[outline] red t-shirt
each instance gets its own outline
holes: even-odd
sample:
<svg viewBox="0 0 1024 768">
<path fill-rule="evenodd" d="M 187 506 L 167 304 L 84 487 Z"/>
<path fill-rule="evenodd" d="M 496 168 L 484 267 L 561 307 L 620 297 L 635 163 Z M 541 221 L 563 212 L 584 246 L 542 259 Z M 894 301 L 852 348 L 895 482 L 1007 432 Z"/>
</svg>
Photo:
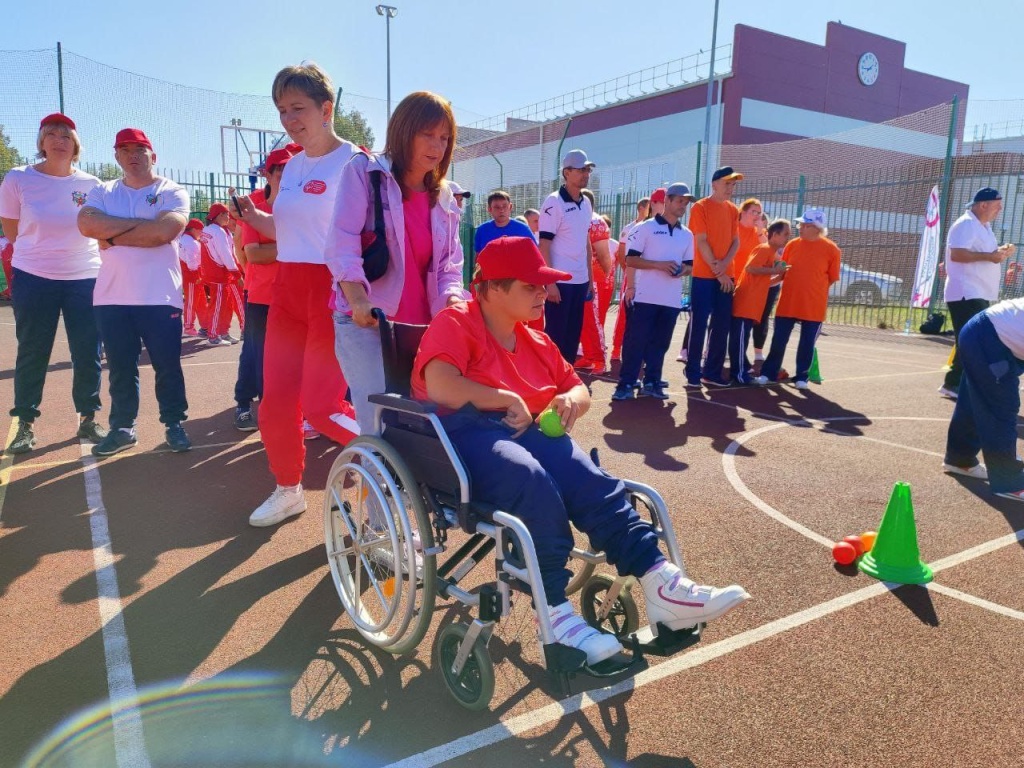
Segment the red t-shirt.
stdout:
<svg viewBox="0 0 1024 768">
<path fill-rule="evenodd" d="M 704 234 L 715 259 L 720 261 L 725 258 L 733 241 L 738 235 L 739 208 L 730 201 L 718 202 L 709 197 L 700 200 L 692 205 L 689 221 L 689 228 L 694 235 Z M 714 278 L 714 275 L 700 253 L 695 253 L 692 276 L 699 278 Z M 733 274 L 732 267 L 729 274 Z"/>
<path fill-rule="evenodd" d="M 430 216 L 430 192 L 425 190 L 421 192 L 409 192 L 407 198 L 403 200 L 404 225 L 405 229 L 405 275 L 399 307 L 393 319 L 399 322 L 424 325 L 431 321 L 430 305 L 426 290 L 426 283 L 433 252 Z"/>
<path fill-rule="evenodd" d="M 278 265 L 276 261 L 269 264 L 254 264 L 247 261 L 245 275 L 245 285 L 247 292 L 247 301 L 256 304 L 267 305 L 271 303 L 272 286 L 278 272 Z M 241 242 L 243 250 L 247 244 L 267 244 L 276 242 L 271 238 L 265 237 L 248 224 L 241 220 Z M 272 213 L 272 206 L 267 200 L 263 189 L 258 189 L 249 197 L 258 210 L 268 213 Z"/>
<path fill-rule="evenodd" d="M 601 266 L 597 256 L 597 252 L 596 247 L 597 243 L 610 240 L 610 230 L 603 218 L 595 215 L 591 223 L 589 230 L 589 238 L 592 248 L 592 259 L 593 275 L 595 284 L 600 286 L 609 282 L 609 276 Z M 615 253 L 609 253 L 614 262 Z"/>
<path fill-rule="evenodd" d="M 783 251 L 783 258 L 790 266 L 783 281 L 776 313 L 776 317 L 787 317 L 816 322 L 823 322 L 826 314 L 829 285 L 839 279 L 841 251 L 835 243 L 827 238 L 821 237 L 813 242 L 798 238 L 789 242 Z"/>
<path fill-rule="evenodd" d="M 431 322 L 421 341 L 414 365 L 411 383 L 412 394 L 415 399 L 428 400 L 423 370 L 429 362 L 438 359 L 455 366 L 465 378 L 489 387 L 513 391 L 523 399 L 532 414 L 537 415 L 546 409 L 556 395 L 563 393 L 582 383 L 575 371 L 562 357 L 558 349 L 546 334 L 533 330 L 521 323 L 516 325 L 516 349 L 511 352 L 503 348 L 486 327 L 478 301 L 473 300 L 443 309 Z"/>
<path fill-rule="evenodd" d="M 744 270 L 737 279 L 733 302 L 733 316 L 760 321 L 766 302 L 772 274 L 752 274 L 746 271 L 746 266 L 765 268 L 773 267 L 776 259 L 776 249 L 766 243 L 756 246 L 745 260 Z"/>
</svg>

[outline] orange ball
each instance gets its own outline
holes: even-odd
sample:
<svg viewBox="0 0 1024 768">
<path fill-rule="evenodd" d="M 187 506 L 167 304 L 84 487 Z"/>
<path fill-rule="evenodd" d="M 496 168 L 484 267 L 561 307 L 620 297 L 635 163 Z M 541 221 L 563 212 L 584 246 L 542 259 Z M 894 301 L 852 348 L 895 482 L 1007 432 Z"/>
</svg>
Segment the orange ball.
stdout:
<svg viewBox="0 0 1024 768">
<path fill-rule="evenodd" d="M 850 565 L 857 559 L 857 551 L 853 545 L 845 541 L 841 541 L 834 544 L 832 550 L 832 554 L 835 562 L 841 565 Z"/>
<path fill-rule="evenodd" d="M 866 551 L 862 539 L 858 536 L 851 535 L 843 538 L 843 540 L 853 546 L 856 551 L 857 556 L 861 555 Z"/>
<path fill-rule="evenodd" d="M 873 548 L 878 533 L 874 531 L 867 531 L 861 534 L 860 538 L 863 544 L 864 552 L 870 552 Z"/>
</svg>

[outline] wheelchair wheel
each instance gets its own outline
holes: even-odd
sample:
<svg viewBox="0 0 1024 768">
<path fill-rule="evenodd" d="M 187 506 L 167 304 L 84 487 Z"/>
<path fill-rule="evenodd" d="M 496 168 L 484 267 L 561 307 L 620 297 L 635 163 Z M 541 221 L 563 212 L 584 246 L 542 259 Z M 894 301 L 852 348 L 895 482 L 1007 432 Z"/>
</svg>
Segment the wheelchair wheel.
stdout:
<svg viewBox="0 0 1024 768">
<path fill-rule="evenodd" d="M 598 629 L 610 630 L 620 641 L 639 629 L 640 624 L 638 608 L 630 592 L 631 583 L 624 586 L 611 606 L 607 616 L 602 619 L 598 615 L 605 596 L 613 585 L 615 578 L 605 574 L 597 574 L 589 579 L 582 589 L 580 600 L 582 615 L 588 624 Z"/>
<path fill-rule="evenodd" d="M 469 627 L 462 623 L 455 623 L 447 626 L 439 633 L 437 644 L 437 659 L 447 688 L 459 704 L 469 710 L 476 711 L 487 709 L 495 688 L 495 675 L 494 666 L 486 648 L 478 639 L 459 674 L 452 673 L 452 667 Z"/>
<path fill-rule="evenodd" d="M 423 638 L 433 614 L 436 592 L 436 555 L 426 553 L 434 547 L 433 531 L 415 479 L 402 458 L 386 441 L 374 436 L 359 436 L 344 448 L 334 463 L 329 476 L 324 501 L 325 542 L 332 579 L 344 607 L 359 632 L 371 643 L 391 653 L 400 654 L 415 648 Z"/>
<path fill-rule="evenodd" d="M 593 574 L 596 566 L 592 563 L 571 556 L 566 566 L 572 573 L 566 589 L 566 596 L 572 595 L 580 590 Z M 588 537 L 573 526 L 572 531 L 574 539 L 573 547 L 588 552 L 590 546 Z"/>
</svg>

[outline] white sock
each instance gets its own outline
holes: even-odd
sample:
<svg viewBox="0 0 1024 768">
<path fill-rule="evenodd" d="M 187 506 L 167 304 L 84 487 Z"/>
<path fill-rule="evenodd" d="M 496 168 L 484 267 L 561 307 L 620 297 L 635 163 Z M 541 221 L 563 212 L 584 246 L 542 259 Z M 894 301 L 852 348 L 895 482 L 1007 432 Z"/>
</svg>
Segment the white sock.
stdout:
<svg viewBox="0 0 1024 768">
<path fill-rule="evenodd" d="M 132 435 L 134 434 L 134 428 L 119 428 L 120 431 L 125 433 L 131 436 Z"/>
<path fill-rule="evenodd" d="M 755 361 L 764 361 L 763 349 L 755 349 Z"/>
<path fill-rule="evenodd" d="M 301 483 L 296 485 L 290 486 L 286 486 L 278 485 L 277 488 L 292 494 L 302 493 L 302 487 Z"/>
</svg>

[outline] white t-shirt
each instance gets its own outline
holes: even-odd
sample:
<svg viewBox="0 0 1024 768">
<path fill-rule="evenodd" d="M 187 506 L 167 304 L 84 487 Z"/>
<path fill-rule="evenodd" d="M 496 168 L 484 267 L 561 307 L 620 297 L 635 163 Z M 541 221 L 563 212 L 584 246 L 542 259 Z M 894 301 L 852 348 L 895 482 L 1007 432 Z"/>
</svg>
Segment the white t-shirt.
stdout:
<svg viewBox="0 0 1024 768">
<path fill-rule="evenodd" d="M 94 305 L 119 305 L 136 306 L 167 305 L 181 308 L 183 303 L 182 279 L 176 243 L 172 242 L 153 247 L 115 246 L 101 252 L 101 264 L 93 298 Z M 86 204 L 112 216 L 153 220 L 164 211 L 172 211 L 187 219 L 189 214 L 189 199 L 186 190 L 174 182 L 158 176 L 154 183 L 140 189 L 129 188 L 122 180 L 105 182 L 91 190 Z"/>
<path fill-rule="evenodd" d="M 203 233 L 212 259 L 230 271 L 238 272 L 239 268 L 233 256 L 233 242 L 229 233 L 217 224 L 212 222 L 204 227 Z"/>
<path fill-rule="evenodd" d="M 957 248 L 978 252 L 993 252 L 997 250 L 998 244 L 990 224 L 981 224 L 972 211 L 968 210 L 952 224 L 948 233 L 945 254 L 946 278 L 944 288 L 944 297 L 946 302 L 968 299 L 982 299 L 993 301 L 998 300 L 1001 268 L 1000 264 L 986 261 L 965 263 L 953 261 L 950 256 L 950 249 Z"/>
<path fill-rule="evenodd" d="M 13 267 L 43 278 L 59 280 L 95 279 L 100 267 L 100 258 L 96 241 L 83 236 L 78 229 L 77 217 L 90 192 L 101 183 L 98 178 L 76 169 L 67 177 L 48 176 L 29 165 L 12 169 L 6 174 L 0 187 L 0 217 L 18 220 L 18 237 L 14 244 Z"/>
<path fill-rule="evenodd" d="M 550 194 L 545 200 L 541 209 L 539 225 L 540 239 L 547 239 L 551 242 L 550 255 L 552 267 L 571 274 L 571 278 L 565 282 L 572 284 L 586 283 L 588 279 L 587 244 L 589 237 L 589 230 L 593 215 L 592 205 L 585 196 L 579 202 L 573 201 L 564 186 L 557 191 Z"/>
<path fill-rule="evenodd" d="M 184 233 L 177 239 L 178 253 L 179 259 L 185 264 L 187 268 L 194 271 L 199 269 L 201 264 L 201 251 L 199 243 L 192 237 Z"/>
<path fill-rule="evenodd" d="M 342 170 L 349 159 L 360 151 L 354 144 L 345 141 L 340 147 L 321 157 L 308 158 L 304 151 L 294 156 L 285 167 L 273 211 L 277 242 L 278 262 L 325 264 L 325 249 L 327 236 L 331 225 Z"/>
<path fill-rule="evenodd" d="M 1024 360 L 1024 297 L 1001 302 L 987 309 L 986 313 L 993 325 L 1000 339 L 1017 359 Z"/>
<path fill-rule="evenodd" d="M 638 253 L 647 261 L 669 261 L 680 265 L 694 262 L 694 237 L 690 230 L 679 222 L 672 227 L 659 215 L 632 228 L 626 247 L 627 256 L 632 252 Z M 635 302 L 680 308 L 682 276 L 674 277 L 660 270 L 635 269 Z"/>
</svg>

